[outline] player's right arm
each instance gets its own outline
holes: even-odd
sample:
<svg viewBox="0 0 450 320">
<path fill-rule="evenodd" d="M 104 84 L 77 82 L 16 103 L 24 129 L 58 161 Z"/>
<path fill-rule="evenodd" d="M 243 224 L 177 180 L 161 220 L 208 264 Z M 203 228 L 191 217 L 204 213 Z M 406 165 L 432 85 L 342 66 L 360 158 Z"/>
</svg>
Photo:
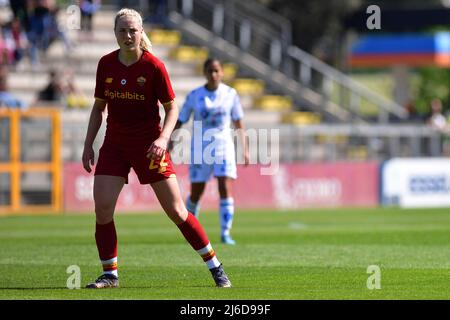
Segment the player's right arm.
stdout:
<svg viewBox="0 0 450 320">
<path fill-rule="evenodd" d="M 91 165 L 94 165 L 94 161 L 95 155 L 93 148 L 93 143 L 99 130 L 102 123 L 102 114 L 107 104 L 106 101 L 98 98 L 96 98 L 90 115 L 88 127 L 84 144 L 84 148 L 82 158 L 83 166 L 85 170 L 89 173 L 91 172 Z"/>
</svg>

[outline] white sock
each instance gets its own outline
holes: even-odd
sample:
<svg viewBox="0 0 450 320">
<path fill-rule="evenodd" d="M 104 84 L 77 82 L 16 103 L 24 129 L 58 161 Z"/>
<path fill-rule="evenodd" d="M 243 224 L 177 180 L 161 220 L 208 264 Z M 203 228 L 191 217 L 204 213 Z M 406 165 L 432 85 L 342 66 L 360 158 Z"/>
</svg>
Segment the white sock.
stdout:
<svg viewBox="0 0 450 320">
<path fill-rule="evenodd" d="M 111 274 L 117 277 L 118 277 L 117 262 L 117 257 L 114 257 L 114 258 L 107 260 L 101 260 L 101 261 L 103 268 L 103 274 Z"/>
<path fill-rule="evenodd" d="M 230 231 L 232 227 L 232 225 L 234 214 L 234 199 L 231 197 L 223 199 L 220 200 L 220 213 L 221 231 L 222 236 L 226 236 L 230 234 Z"/>
<path fill-rule="evenodd" d="M 219 261 L 215 255 L 215 253 L 210 243 L 207 243 L 209 244 L 205 247 L 199 250 L 197 250 L 197 252 L 203 259 L 207 265 L 208 269 L 216 268 L 216 267 L 220 266 L 220 262 Z"/>
</svg>

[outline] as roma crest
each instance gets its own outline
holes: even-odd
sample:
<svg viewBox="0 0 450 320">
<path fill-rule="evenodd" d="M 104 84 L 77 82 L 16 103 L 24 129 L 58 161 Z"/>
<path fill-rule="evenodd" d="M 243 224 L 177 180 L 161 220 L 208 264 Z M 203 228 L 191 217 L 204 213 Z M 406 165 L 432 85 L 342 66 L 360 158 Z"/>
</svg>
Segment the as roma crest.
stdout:
<svg viewBox="0 0 450 320">
<path fill-rule="evenodd" d="M 145 78 L 142 76 L 141 76 L 137 78 L 137 81 L 138 85 L 142 87 L 142 85 L 143 87 L 146 81 L 146 78 Z"/>
</svg>

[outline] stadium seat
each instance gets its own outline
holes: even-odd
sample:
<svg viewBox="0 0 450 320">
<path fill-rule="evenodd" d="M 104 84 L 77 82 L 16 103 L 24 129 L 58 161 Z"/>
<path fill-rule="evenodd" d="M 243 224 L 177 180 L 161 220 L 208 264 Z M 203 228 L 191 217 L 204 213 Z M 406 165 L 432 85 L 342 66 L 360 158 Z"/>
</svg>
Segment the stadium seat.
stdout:
<svg viewBox="0 0 450 320">
<path fill-rule="evenodd" d="M 203 47 L 189 46 L 184 45 L 174 48 L 170 53 L 170 58 L 183 62 L 200 63 L 207 59 L 209 52 L 208 48 Z"/>
<path fill-rule="evenodd" d="M 349 140 L 349 136 L 342 134 L 338 134 L 334 135 L 317 135 L 317 137 L 316 142 L 320 144 L 331 143 L 333 143 L 339 145 L 347 145 Z"/>
<path fill-rule="evenodd" d="M 263 94 L 265 89 L 265 85 L 263 81 L 261 80 L 254 79 L 248 78 L 239 78 L 234 80 L 231 84 L 232 87 L 235 88 L 238 93 L 238 94 L 242 95 L 259 96 Z"/>
<path fill-rule="evenodd" d="M 147 34 L 153 45 L 174 46 L 176 46 L 180 44 L 181 37 L 181 33 L 179 31 L 173 30 L 159 29 L 155 29 L 151 31 L 147 33 Z"/>
<path fill-rule="evenodd" d="M 223 82 L 229 83 L 234 80 L 238 72 L 238 68 L 237 64 L 228 62 L 229 63 L 223 63 L 224 76 L 223 80 L 225 81 Z"/>
<path fill-rule="evenodd" d="M 304 125 L 319 124 L 321 121 L 320 115 L 317 114 L 312 112 L 298 111 L 294 111 L 284 114 L 281 118 L 281 122 L 287 124 Z"/>
<path fill-rule="evenodd" d="M 348 159 L 357 160 L 367 160 L 368 158 L 368 148 L 365 146 L 348 146 L 347 151 L 347 157 Z"/>
<path fill-rule="evenodd" d="M 288 96 L 270 95 L 265 95 L 255 99 L 254 106 L 255 108 L 267 111 L 287 111 L 291 110 L 293 105 L 292 98 Z"/>
</svg>

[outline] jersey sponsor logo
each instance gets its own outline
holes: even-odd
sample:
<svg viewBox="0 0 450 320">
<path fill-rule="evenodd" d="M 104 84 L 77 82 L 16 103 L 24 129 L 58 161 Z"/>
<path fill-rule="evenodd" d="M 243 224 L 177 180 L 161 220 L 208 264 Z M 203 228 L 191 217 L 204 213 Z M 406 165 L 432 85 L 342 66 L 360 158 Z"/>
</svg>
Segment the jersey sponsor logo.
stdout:
<svg viewBox="0 0 450 320">
<path fill-rule="evenodd" d="M 137 78 L 137 81 L 138 85 L 142 87 L 142 85 L 143 87 L 146 81 L 146 78 L 142 76 L 141 76 Z"/>
<path fill-rule="evenodd" d="M 113 78 L 111 77 L 109 77 L 105 79 L 105 83 L 111 84 L 113 80 Z"/>
<path fill-rule="evenodd" d="M 117 99 L 122 99 L 133 100 L 144 101 L 145 99 L 145 95 L 127 91 L 123 92 L 115 90 L 111 90 L 106 89 L 104 92 L 104 96 L 112 100 Z"/>
<path fill-rule="evenodd" d="M 122 85 L 125 85 L 126 83 L 126 79 L 122 79 L 121 82 Z"/>
</svg>

